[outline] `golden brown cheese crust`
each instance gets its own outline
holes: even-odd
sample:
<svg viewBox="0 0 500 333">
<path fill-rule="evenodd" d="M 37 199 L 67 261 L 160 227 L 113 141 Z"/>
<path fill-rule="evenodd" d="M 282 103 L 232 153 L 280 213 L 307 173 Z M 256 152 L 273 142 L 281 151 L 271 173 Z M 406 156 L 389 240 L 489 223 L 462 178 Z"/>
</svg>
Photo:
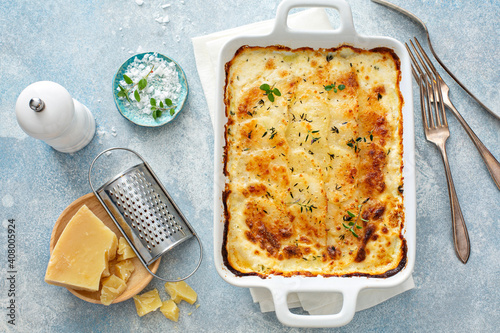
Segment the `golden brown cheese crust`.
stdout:
<svg viewBox="0 0 500 333">
<path fill-rule="evenodd" d="M 222 252 L 227 267 L 239 275 L 267 275 L 348 276 L 356 275 L 382 277 L 397 273 L 406 264 L 406 244 L 403 234 L 404 220 L 403 195 L 402 96 L 399 89 L 400 73 L 399 59 L 392 50 L 384 48 L 365 50 L 344 46 L 333 49 L 290 49 L 282 46 L 260 47 L 245 46 L 239 49 L 232 60 L 226 64 L 225 110 L 228 121 L 225 126 L 224 171 L 227 180 L 223 198 L 225 217 L 224 239 Z M 263 83 L 279 90 L 272 101 L 260 87 Z"/>
</svg>

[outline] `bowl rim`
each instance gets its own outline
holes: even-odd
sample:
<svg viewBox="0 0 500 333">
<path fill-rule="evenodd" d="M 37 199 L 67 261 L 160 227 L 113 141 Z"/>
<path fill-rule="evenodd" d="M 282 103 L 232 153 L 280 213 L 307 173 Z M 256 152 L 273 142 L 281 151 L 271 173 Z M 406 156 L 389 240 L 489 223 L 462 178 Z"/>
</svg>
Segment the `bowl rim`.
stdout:
<svg viewBox="0 0 500 333">
<path fill-rule="evenodd" d="M 134 124 L 143 127 L 148 127 L 153 128 L 162 126 L 174 120 L 182 110 L 188 98 L 189 92 L 189 87 L 185 72 L 178 62 L 173 59 L 158 52 L 154 51 L 150 51 L 146 52 L 138 53 L 128 58 L 118 69 L 113 77 L 112 86 L 113 99 L 116 107 L 122 116 Z M 185 95 L 175 109 L 176 111 L 174 115 L 166 118 L 162 121 L 156 123 L 158 124 L 147 124 L 138 122 L 125 114 L 123 110 L 124 106 L 119 104 L 119 99 L 116 93 L 120 79 L 118 77 L 119 74 L 123 72 L 126 67 L 136 58 L 139 57 L 143 58 L 147 55 L 152 55 L 154 54 L 162 58 L 168 62 L 171 62 L 175 64 L 179 78 L 181 86 L 185 87 L 186 91 Z"/>
</svg>

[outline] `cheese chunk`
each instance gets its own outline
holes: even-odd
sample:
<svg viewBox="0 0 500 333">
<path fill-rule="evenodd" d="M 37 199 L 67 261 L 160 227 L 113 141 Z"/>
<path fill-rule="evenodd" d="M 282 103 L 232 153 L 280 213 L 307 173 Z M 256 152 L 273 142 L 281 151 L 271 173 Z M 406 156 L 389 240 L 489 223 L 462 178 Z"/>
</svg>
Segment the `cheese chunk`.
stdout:
<svg viewBox="0 0 500 333">
<path fill-rule="evenodd" d="M 132 248 L 130 246 L 127 241 L 124 237 L 120 237 L 118 244 L 117 256 L 117 260 L 120 261 L 136 257 L 136 255 Z"/>
<path fill-rule="evenodd" d="M 136 306 L 137 314 L 141 317 L 151 312 L 156 310 L 162 306 L 162 302 L 157 289 L 154 289 L 141 295 L 137 295 L 133 297 Z"/>
<path fill-rule="evenodd" d="M 92 212 L 87 206 L 83 205 L 73 217 L 63 231 L 52 253 L 47 269 L 45 277 L 45 281 L 50 284 L 57 285 L 77 290 L 98 291 L 101 278 L 109 274 L 108 262 L 116 257 L 117 239 L 115 234 L 96 216 Z"/>
<path fill-rule="evenodd" d="M 163 313 L 165 317 L 173 321 L 177 322 L 179 317 L 179 309 L 175 302 L 172 300 L 168 300 L 163 302 L 161 308 L 160 306 L 160 311 Z"/>
<path fill-rule="evenodd" d="M 131 275 L 135 269 L 135 267 L 132 261 L 133 260 L 128 259 L 126 260 L 120 261 L 116 263 L 113 267 L 113 271 L 115 275 L 124 281 L 127 282 Z"/>
<path fill-rule="evenodd" d="M 127 287 L 125 281 L 114 275 L 110 275 L 112 276 L 107 277 L 102 280 L 102 286 L 100 298 L 102 304 L 106 305 L 110 305 L 119 295 L 121 295 L 126 288 Z"/>
<path fill-rule="evenodd" d="M 165 285 L 165 289 L 171 297 L 174 302 L 178 304 L 182 299 L 190 304 L 194 304 L 197 298 L 197 294 L 184 280 L 179 282 L 167 282 Z"/>
</svg>

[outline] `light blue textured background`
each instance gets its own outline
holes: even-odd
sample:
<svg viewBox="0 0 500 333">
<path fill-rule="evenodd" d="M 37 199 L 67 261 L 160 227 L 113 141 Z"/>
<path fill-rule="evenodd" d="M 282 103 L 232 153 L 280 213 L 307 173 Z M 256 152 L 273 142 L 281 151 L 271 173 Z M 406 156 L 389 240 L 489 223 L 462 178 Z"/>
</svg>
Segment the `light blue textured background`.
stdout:
<svg viewBox="0 0 500 333">
<path fill-rule="evenodd" d="M 228 285 L 216 273 L 212 259 L 213 181 L 213 129 L 196 68 L 191 38 L 274 17 L 278 1 L 232 0 L 199 1 L 147 0 L 140 7 L 132 0 L 87 1 L 37 0 L 0 1 L 0 222 L 0 331 L 37 332 L 137 332 L 173 331 L 178 332 L 288 332 L 317 331 L 285 328 L 272 313 L 262 314 L 247 290 Z M 132 301 L 108 307 L 90 304 L 80 300 L 62 288 L 47 285 L 43 279 L 49 256 L 49 240 L 53 225 L 64 208 L 74 200 L 90 191 L 86 177 L 90 162 L 101 151 L 112 146 L 123 146 L 136 150 L 146 158 L 203 240 L 205 259 L 199 271 L 188 281 L 199 294 L 199 309 L 181 303 L 181 320 L 177 323 L 168 322 L 159 311 L 139 319 Z M 416 88 L 414 86 L 417 184 L 417 255 L 414 276 L 416 288 L 370 309 L 357 313 L 351 323 L 342 328 L 323 331 L 354 332 L 498 332 L 500 325 L 500 227 L 500 196 L 477 151 L 456 119 L 449 114 L 451 134 L 447 147 L 456 188 L 469 231 L 472 250 L 469 261 L 465 266 L 456 258 L 452 244 L 449 204 L 444 171 L 438 150 L 424 139 Z M 500 1 L 393 0 L 411 11 L 427 23 L 437 52 L 450 69 L 487 105 L 498 113 L 500 8 Z M 111 83 L 116 69 L 139 49 L 159 52 L 173 58 L 184 68 L 190 87 L 190 94 L 185 108 L 175 121 L 161 128 L 140 128 L 130 123 L 118 113 L 113 102 Z M 58 153 L 42 142 L 25 135 L 16 123 L 14 107 L 18 95 L 27 85 L 40 80 L 51 80 L 59 83 L 91 110 L 96 119 L 98 134 L 88 146 L 75 154 Z M 423 30 L 404 16 L 367 0 L 350 0 L 357 31 L 362 34 L 391 36 L 403 42 L 414 36 L 424 41 Z M 500 159 L 500 121 L 482 109 L 444 74 L 450 87 L 452 100 L 476 133 L 496 157 Z M 15 219 L 17 240 L 16 327 L 7 324 L 7 219 Z M 156 14 L 168 15 L 171 21 L 163 26 L 154 20 Z M 161 281 L 153 281 L 146 289 L 163 289 Z M 180 265 L 181 259 L 165 260 L 164 265 Z M 172 4 L 164 10 L 160 4 Z"/>
</svg>

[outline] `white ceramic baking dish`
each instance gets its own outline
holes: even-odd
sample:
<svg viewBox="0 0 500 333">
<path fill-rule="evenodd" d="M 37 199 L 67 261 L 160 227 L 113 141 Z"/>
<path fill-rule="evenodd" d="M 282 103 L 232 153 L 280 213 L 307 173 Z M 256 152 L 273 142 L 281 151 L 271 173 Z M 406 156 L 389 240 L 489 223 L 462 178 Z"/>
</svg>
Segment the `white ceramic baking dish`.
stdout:
<svg viewBox="0 0 500 333">
<path fill-rule="evenodd" d="M 269 289 L 272 294 L 277 317 L 284 325 L 302 327 L 336 327 L 345 325 L 351 321 L 355 313 L 357 298 L 360 290 L 367 288 L 388 288 L 403 283 L 412 273 L 415 260 L 416 236 L 416 210 L 415 187 L 413 109 L 410 59 L 404 46 L 396 40 L 385 37 L 368 37 L 357 34 L 354 27 L 350 6 L 344 0 L 285 0 L 278 7 L 274 28 L 270 34 L 262 36 L 241 36 L 228 41 L 221 50 L 218 63 L 217 102 L 215 121 L 214 208 L 214 259 L 216 268 L 221 277 L 230 284 L 241 287 L 259 287 Z M 405 224 L 404 233 L 407 243 L 407 259 L 406 266 L 396 274 L 387 278 L 355 277 L 310 277 L 298 276 L 290 277 L 274 276 L 264 279 L 257 276 L 236 276 L 225 266 L 222 254 L 224 223 L 224 212 L 222 196 L 226 180 L 223 171 L 224 126 L 227 121 L 224 109 L 225 63 L 231 60 L 237 50 L 243 45 L 258 46 L 282 45 L 294 48 L 302 47 L 323 48 L 331 48 L 344 44 L 363 49 L 370 49 L 380 47 L 389 47 L 400 57 L 402 73 L 400 87 L 404 100 L 403 113 L 404 183 Z M 292 313 L 287 306 L 287 294 L 297 292 L 337 292 L 343 294 L 343 304 L 340 313 L 328 315 L 301 315 Z M 337 9 L 341 22 L 339 29 L 326 31 L 303 31 L 291 30 L 287 24 L 287 18 L 291 8 L 318 7 Z"/>
</svg>

